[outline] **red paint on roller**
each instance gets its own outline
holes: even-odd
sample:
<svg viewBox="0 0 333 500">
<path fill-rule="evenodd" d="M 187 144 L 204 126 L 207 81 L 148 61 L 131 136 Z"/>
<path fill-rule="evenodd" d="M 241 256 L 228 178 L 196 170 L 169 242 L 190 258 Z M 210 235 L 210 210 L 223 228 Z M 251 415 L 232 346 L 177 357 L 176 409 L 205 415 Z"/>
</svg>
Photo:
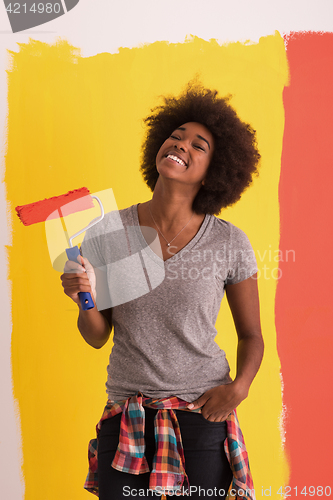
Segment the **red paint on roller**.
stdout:
<svg viewBox="0 0 333 500">
<path fill-rule="evenodd" d="M 333 67 L 332 63 L 333 33 L 298 33 L 288 39 L 287 54 L 290 70 L 290 86 L 284 89 L 285 127 L 283 143 L 282 165 L 279 189 L 281 224 L 280 250 L 284 260 L 280 264 L 282 276 L 277 285 L 276 310 L 277 343 L 284 386 L 284 403 L 286 407 L 286 450 L 289 458 L 291 475 L 289 481 L 292 497 L 308 495 L 311 486 L 311 496 L 324 497 L 332 493 L 326 487 L 332 487 L 332 459 L 331 455 L 333 394 L 331 386 L 333 378 L 333 365 L 332 361 L 333 343 L 332 327 L 333 323 L 332 294 L 333 272 L 332 258 L 333 240 L 332 224 L 333 212 L 333 147 L 332 143 L 333 127 Z M 286 258 L 288 249 L 295 252 L 290 254 L 287 262 Z"/>
<path fill-rule="evenodd" d="M 91 208 L 93 208 L 93 202 L 89 190 L 85 187 L 74 190 L 62 195 L 42 200 L 29 204 L 21 206 L 17 206 L 15 210 L 22 223 L 27 226 L 39 222 L 44 222 L 48 219 L 52 219 L 64 216 Z"/>
</svg>

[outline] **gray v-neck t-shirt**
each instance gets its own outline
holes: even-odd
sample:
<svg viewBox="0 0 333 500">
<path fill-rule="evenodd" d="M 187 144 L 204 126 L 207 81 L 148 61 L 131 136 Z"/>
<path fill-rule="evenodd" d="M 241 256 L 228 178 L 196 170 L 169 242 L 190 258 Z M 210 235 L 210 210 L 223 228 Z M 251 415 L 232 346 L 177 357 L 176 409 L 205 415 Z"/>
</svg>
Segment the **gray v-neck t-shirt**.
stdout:
<svg viewBox="0 0 333 500">
<path fill-rule="evenodd" d="M 187 401 L 193 401 L 210 388 L 231 382 L 229 365 L 224 352 L 214 340 L 217 333 L 215 325 L 226 284 L 235 284 L 252 276 L 257 270 L 256 259 L 250 243 L 244 232 L 229 222 L 207 214 L 200 228 L 194 237 L 182 250 L 163 261 L 157 232 L 150 228 L 140 228 L 136 204 L 126 209 L 107 213 L 103 220 L 88 231 L 82 244 L 82 252 L 105 279 L 105 286 L 97 288 L 97 306 L 99 310 L 111 307 L 114 330 L 113 345 L 107 369 L 108 376 L 106 384 L 108 398 L 114 401 L 125 399 L 139 391 L 148 397 L 159 398 L 176 396 Z"/>
</svg>

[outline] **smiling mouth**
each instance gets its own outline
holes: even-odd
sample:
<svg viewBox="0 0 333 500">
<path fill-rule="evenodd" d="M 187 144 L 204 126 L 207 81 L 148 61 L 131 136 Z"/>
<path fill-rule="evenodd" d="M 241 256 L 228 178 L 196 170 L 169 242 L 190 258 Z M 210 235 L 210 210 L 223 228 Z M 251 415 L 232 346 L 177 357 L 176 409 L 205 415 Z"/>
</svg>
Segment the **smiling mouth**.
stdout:
<svg viewBox="0 0 333 500">
<path fill-rule="evenodd" d="M 186 165 L 186 164 L 183 160 L 176 156 L 172 154 L 169 154 L 165 157 L 174 161 L 175 161 L 180 164 L 180 165 L 185 167 Z"/>
</svg>

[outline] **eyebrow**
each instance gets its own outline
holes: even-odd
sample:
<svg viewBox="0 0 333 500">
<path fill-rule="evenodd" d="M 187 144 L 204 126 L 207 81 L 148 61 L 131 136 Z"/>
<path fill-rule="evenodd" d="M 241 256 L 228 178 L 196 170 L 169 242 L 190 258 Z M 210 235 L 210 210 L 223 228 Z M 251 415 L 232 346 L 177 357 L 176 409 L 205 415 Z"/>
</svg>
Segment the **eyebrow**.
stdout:
<svg viewBox="0 0 333 500">
<path fill-rule="evenodd" d="M 197 134 L 196 136 L 200 139 L 206 142 L 210 150 L 210 145 L 207 139 L 206 139 L 200 135 Z M 187 129 L 184 127 L 179 127 L 175 130 L 181 130 L 185 131 Z"/>
</svg>

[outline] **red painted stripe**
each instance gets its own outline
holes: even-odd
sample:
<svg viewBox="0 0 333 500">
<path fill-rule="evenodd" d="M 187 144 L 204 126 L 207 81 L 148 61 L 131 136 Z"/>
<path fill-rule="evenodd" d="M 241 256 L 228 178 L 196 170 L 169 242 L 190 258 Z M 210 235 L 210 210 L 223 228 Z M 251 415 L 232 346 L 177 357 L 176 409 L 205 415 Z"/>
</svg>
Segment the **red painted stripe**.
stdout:
<svg viewBox="0 0 333 500">
<path fill-rule="evenodd" d="M 62 195 L 42 200 L 26 205 L 16 207 L 16 211 L 18 216 L 24 225 L 30 225 L 36 223 L 45 221 L 48 219 L 52 219 L 88 209 L 94 207 L 89 190 L 85 187 L 74 190 Z"/>
<path fill-rule="evenodd" d="M 290 67 L 290 86 L 284 90 L 285 124 L 281 174 L 279 190 L 281 218 L 281 234 L 280 247 L 283 260 L 280 264 L 282 275 L 277 287 L 276 308 L 276 322 L 279 354 L 284 382 L 284 402 L 287 408 L 286 431 L 286 446 L 291 468 L 290 486 L 298 488 L 298 497 L 302 487 L 317 487 L 330 485 L 333 493 L 331 455 L 333 402 L 331 385 L 333 378 L 333 322 L 332 299 L 333 273 L 333 240 L 332 229 L 333 207 L 332 197 L 333 174 L 333 34 L 299 33 L 290 38 L 287 47 L 287 55 Z M 286 250 L 295 250 L 295 263 L 289 253 L 289 262 L 286 261 Z M 295 498 L 295 489 L 291 492 Z M 315 496 L 320 496 L 320 489 Z"/>
</svg>

